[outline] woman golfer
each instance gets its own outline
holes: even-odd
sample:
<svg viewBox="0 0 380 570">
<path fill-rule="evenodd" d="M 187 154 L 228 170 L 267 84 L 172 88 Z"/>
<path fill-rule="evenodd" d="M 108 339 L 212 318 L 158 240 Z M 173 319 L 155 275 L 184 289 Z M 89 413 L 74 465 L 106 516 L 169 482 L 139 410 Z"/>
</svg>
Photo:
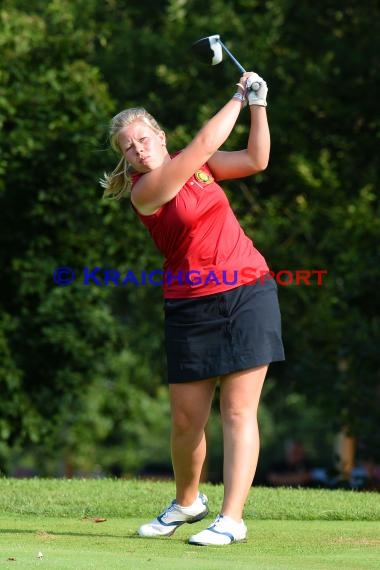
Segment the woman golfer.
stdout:
<svg viewBox="0 0 380 570">
<path fill-rule="evenodd" d="M 208 421 L 216 383 L 220 381 L 220 406 L 224 443 L 224 497 L 218 516 L 207 528 L 190 537 L 189 543 L 200 545 L 223 545 L 246 539 L 247 529 L 242 518 L 243 510 L 255 473 L 259 451 L 257 412 L 261 392 L 269 363 L 284 359 L 276 284 L 274 279 L 256 279 L 269 271 L 265 260 L 239 225 L 219 181 L 252 175 L 265 169 L 269 160 L 270 136 L 266 113 L 267 85 L 256 73 L 246 71 L 240 79 L 237 91 L 219 111 L 203 126 L 186 148 L 172 155 L 167 152 L 165 134 L 154 118 L 142 108 L 124 110 L 113 118 L 110 130 L 111 144 L 122 156 L 115 170 L 102 181 L 106 196 L 120 197 L 129 191 L 134 210 L 164 256 L 164 287 L 165 334 L 172 423 L 171 448 L 176 487 L 176 498 L 162 513 L 138 530 L 143 537 L 171 536 L 180 525 L 200 521 L 208 514 L 207 497 L 199 491 L 200 476 L 206 453 L 205 427 Z M 246 149 L 230 152 L 218 151 L 231 132 L 247 99 L 250 111 L 250 130 Z M 247 267 L 251 268 L 250 280 L 243 276 Z M 249 88 L 256 82 L 260 83 L 257 92 Z"/>
</svg>

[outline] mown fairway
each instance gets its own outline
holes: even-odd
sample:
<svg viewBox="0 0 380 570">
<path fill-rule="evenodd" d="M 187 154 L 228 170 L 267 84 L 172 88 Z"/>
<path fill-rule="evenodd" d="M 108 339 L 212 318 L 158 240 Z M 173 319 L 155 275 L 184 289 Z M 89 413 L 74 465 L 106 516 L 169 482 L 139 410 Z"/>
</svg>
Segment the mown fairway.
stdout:
<svg viewBox="0 0 380 570">
<path fill-rule="evenodd" d="M 186 569 L 203 570 L 224 569 L 303 570 L 307 568 L 318 570 L 345 570 L 378 569 L 380 565 L 380 495 L 375 493 L 359 493 L 348 491 L 326 491 L 253 488 L 247 505 L 245 518 L 249 531 L 248 542 L 225 547 L 196 547 L 186 544 L 187 537 L 196 530 L 202 528 L 202 523 L 180 528 L 172 538 L 151 540 L 138 537 L 135 532 L 140 524 L 151 518 L 172 499 L 173 483 L 99 480 L 13 480 L 1 479 L 0 486 L 0 568 L 19 568 L 26 569 L 40 567 L 56 569 L 131 569 L 135 570 Z M 222 494 L 221 486 L 204 485 L 202 489 L 209 495 L 211 511 L 208 521 L 216 515 Z"/>
</svg>

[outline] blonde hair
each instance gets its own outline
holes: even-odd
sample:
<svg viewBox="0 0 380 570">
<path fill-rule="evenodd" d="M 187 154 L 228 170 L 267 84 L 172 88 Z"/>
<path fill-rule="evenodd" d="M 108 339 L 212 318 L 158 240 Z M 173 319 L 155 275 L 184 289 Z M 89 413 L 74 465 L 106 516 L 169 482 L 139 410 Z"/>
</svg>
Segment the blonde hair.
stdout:
<svg viewBox="0 0 380 570">
<path fill-rule="evenodd" d="M 109 129 L 109 137 L 111 148 L 122 156 L 114 170 L 110 173 L 104 173 L 104 177 L 99 182 L 104 189 L 103 198 L 111 198 L 119 200 L 131 191 L 132 182 L 131 175 L 131 166 L 127 161 L 121 150 L 119 143 L 119 134 L 121 129 L 129 125 L 135 121 L 140 121 L 146 123 L 153 131 L 160 132 L 162 129 L 153 116 L 148 113 L 144 108 L 140 107 L 125 109 L 112 118 Z"/>
</svg>

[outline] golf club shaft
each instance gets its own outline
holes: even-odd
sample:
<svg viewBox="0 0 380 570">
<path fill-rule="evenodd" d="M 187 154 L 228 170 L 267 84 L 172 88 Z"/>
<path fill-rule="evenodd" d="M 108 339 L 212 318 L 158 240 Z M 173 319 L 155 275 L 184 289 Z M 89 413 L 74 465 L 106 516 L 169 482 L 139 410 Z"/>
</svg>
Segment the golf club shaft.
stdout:
<svg viewBox="0 0 380 570">
<path fill-rule="evenodd" d="M 241 73 L 245 73 L 246 70 L 243 68 L 239 62 L 233 55 L 220 39 L 218 40 L 222 47 L 230 58 L 235 64 L 237 66 Z M 250 88 L 256 91 L 260 88 L 260 84 L 258 82 L 254 82 Z"/>
<path fill-rule="evenodd" d="M 238 68 L 239 69 L 241 73 L 245 73 L 246 70 L 244 69 L 238 61 L 229 50 L 223 43 L 219 38 L 218 42 L 219 41 L 222 47 L 228 55 Z"/>
</svg>

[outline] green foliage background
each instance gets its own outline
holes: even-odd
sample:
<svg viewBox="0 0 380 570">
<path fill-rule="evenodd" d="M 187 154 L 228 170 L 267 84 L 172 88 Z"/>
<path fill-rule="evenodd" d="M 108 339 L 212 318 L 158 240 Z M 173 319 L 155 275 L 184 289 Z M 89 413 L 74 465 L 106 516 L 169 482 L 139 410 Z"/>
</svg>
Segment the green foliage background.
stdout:
<svg viewBox="0 0 380 570">
<path fill-rule="evenodd" d="M 51 275 L 56 267 L 69 266 L 80 276 L 84 267 L 116 269 L 121 273 L 161 267 L 161 259 L 127 203 L 103 202 L 98 181 L 104 170 L 112 169 L 117 159 L 107 147 L 108 119 L 124 107 L 142 105 L 156 116 L 168 133 L 171 151 L 183 147 L 205 120 L 229 98 L 239 75 L 229 60 L 216 67 L 206 67 L 192 57 L 189 46 L 198 38 L 217 32 L 246 68 L 257 70 L 268 82 L 272 151 L 269 169 L 258 176 L 224 185 L 243 227 L 269 261 L 273 270 L 326 269 L 323 286 L 279 286 L 287 361 L 271 368 L 261 411 L 264 465 L 286 437 L 303 437 L 318 461 L 328 461 L 332 434 L 344 426 L 361 439 L 364 454 L 378 460 L 380 446 L 376 426 L 380 388 L 379 365 L 379 237 L 378 164 L 379 120 L 378 110 L 380 31 L 378 4 L 373 0 L 363 3 L 322 0 L 316 4 L 292 1 L 214 0 L 207 7 L 198 0 L 172 0 L 132 3 L 120 0 L 3 0 L 0 9 L 0 226 L 2 278 L 0 284 L 0 469 L 8 473 L 15 463 L 28 461 L 41 474 L 105 471 L 112 474 L 133 473 L 150 460 L 169 462 L 167 439 L 169 423 L 162 338 L 162 305 L 159 287 L 112 287 L 84 286 L 78 278 L 68 287 L 56 287 Z M 243 114 L 225 148 L 243 146 L 248 130 L 248 116 Z M 212 464 L 217 466 L 221 451 L 217 418 L 209 429 L 215 448 Z"/>
</svg>

